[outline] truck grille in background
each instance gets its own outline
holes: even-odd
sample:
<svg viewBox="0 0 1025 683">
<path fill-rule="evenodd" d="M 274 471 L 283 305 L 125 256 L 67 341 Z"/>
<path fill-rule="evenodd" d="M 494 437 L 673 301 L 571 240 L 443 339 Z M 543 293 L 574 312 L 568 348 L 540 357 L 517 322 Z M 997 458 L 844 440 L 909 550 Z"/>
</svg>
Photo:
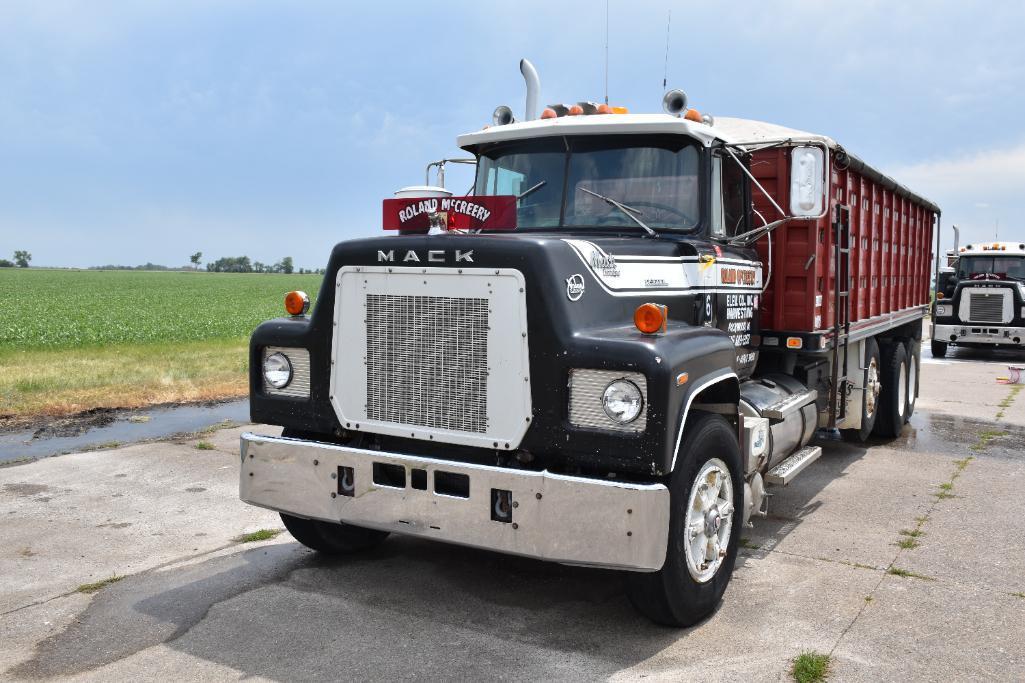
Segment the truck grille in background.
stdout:
<svg viewBox="0 0 1025 683">
<path fill-rule="evenodd" d="M 1003 323 L 1003 318 L 1004 292 L 996 292 L 989 294 L 972 292 L 969 296 L 969 322 Z"/>
<path fill-rule="evenodd" d="M 400 296 L 367 293 L 366 298 L 366 414 L 369 419 L 431 428 L 483 433 L 488 427 L 487 404 L 489 304 L 488 299 L 427 296 Z"/>
</svg>

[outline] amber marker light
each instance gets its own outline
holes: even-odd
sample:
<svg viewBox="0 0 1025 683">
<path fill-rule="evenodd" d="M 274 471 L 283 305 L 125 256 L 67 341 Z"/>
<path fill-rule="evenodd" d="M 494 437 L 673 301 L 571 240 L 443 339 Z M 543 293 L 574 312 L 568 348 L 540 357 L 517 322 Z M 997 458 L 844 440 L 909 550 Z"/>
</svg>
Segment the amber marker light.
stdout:
<svg viewBox="0 0 1025 683">
<path fill-rule="evenodd" d="M 788 337 L 786 340 L 786 344 L 787 348 L 794 349 L 799 349 L 803 347 L 803 340 L 798 337 Z"/>
<path fill-rule="evenodd" d="M 644 334 L 657 334 L 666 330 L 667 312 L 667 306 L 650 303 L 646 303 L 639 306 L 636 310 L 634 316 L 634 322 L 637 329 Z"/>
<path fill-rule="evenodd" d="M 550 108 L 545 108 L 542 112 L 540 116 L 541 119 L 552 119 L 557 118 L 557 114 L 554 109 Z"/>
<path fill-rule="evenodd" d="M 600 104 L 597 108 L 597 114 L 610 114 L 614 113 L 612 107 L 607 104 Z"/>
<path fill-rule="evenodd" d="M 584 111 L 580 105 L 575 105 L 569 106 L 567 114 L 570 116 L 574 116 L 583 115 Z"/>
<path fill-rule="evenodd" d="M 688 109 L 684 116 L 684 118 L 690 121 L 701 123 L 702 119 L 701 114 L 697 110 L 693 109 Z"/>
<path fill-rule="evenodd" d="M 305 314 L 308 310 L 310 305 L 310 301 L 308 296 L 304 291 L 290 291 L 285 298 L 285 308 L 288 313 L 293 316 L 300 316 Z"/>
</svg>

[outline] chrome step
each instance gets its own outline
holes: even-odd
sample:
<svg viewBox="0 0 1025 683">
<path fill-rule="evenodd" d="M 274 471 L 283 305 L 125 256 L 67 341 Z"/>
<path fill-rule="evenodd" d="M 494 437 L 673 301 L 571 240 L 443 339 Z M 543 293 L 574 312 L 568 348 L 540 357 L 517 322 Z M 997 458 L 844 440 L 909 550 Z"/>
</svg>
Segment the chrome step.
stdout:
<svg viewBox="0 0 1025 683">
<path fill-rule="evenodd" d="M 812 388 L 807 391 L 789 396 L 775 403 L 768 406 L 760 412 L 762 417 L 768 418 L 771 420 L 783 420 L 789 415 L 817 399 L 817 391 Z"/>
<path fill-rule="evenodd" d="M 766 483 L 776 485 L 785 486 L 806 468 L 810 464 L 819 458 L 822 453 L 822 448 L 818 446 L 805 446 L 768 471 L 764 479 Z"/>
</svg>

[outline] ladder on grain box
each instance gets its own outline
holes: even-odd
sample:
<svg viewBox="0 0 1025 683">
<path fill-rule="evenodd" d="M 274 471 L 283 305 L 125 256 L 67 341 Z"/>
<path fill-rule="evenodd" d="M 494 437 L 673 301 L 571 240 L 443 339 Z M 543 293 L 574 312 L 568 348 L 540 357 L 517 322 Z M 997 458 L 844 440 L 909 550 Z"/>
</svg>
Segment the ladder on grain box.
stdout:
<svg viewBox="0 0 1025 683">
<path fill-rule="evenodd" d="M 839 204 L 835 206 L 834 226 L 834 256 L 835 270 L 832 362 L 829 404 L 829 428 L 836 428 L 837 423 L 846 417 L 847 402 L 846 397 L 849 387 L 848 366 L 849 341 L 851 321 L 851 249 L 850 210 L 848 206 Z"/>
</svg>

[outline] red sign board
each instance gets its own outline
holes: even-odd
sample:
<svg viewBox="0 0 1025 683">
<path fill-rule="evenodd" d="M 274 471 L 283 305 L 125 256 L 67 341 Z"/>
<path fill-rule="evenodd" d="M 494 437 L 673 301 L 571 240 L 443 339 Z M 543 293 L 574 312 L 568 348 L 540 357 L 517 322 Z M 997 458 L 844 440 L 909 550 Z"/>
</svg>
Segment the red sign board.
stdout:
<svg viewBox="0 0 1025 683">
<path fill-rule="evenodd" d="M 516 196 L 430 197 L 385 199 L 383 203 L 383 226 L 385 230 L 397 230 L 426 233 L 434 225 L 447 230 L 511 230 L 517 227 Z"/>
</svg>

